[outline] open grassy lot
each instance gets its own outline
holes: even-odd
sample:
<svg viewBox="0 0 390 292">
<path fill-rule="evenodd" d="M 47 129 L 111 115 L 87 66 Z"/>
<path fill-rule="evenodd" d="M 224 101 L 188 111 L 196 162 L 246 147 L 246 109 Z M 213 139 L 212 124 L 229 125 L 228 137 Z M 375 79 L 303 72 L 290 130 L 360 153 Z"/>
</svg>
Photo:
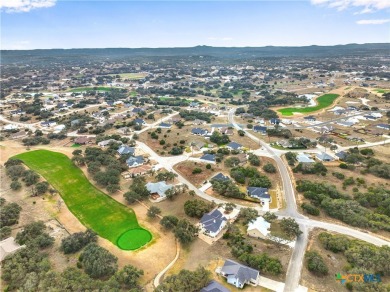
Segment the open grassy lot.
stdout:
<svg viewBox="0 0 390 292">
<path fill-rule="evenodd" d="M 376 91 L 378 93 L 382 93 L 383 94 L 389 92 L 390 92 L 390 89 L 377 89 L 373 90 Z"/>
<path fill-rule="evenodd" d="M 72 161 L 68 157 L 63 154 L 46 150 L 35 150 L 37 151 L 26 152 L 13 157 L 20 159 L 30 168 L 36 171 L 44 177 L 53 187 L 59 191 L 68 208 L 86 227 L 90 228 L 119 247 L 124 250 L 135 250 L 145 245 L 151 240 L 152 236 L 150 232 L 139 226 L 136 216 L 133 210 L 119 203 L 96 188 L 90 183 L 79 168 L 73 165 Z"/>
<path fill-rule="evenodd" d="M 287 108 L 279 109 L 278 112 L 282 114 L 284 116 L 291 116 L 295 113 L 300 113 L 305 114 L 314 112 L 330 106 L 339 96 L 338 94 L 324 94 L 316 99 L 317 105 L 313 107 L 297 108 L 291 107 L 293 108 Z"/>
<path fill-rule="evenodd" d="M 121 77 L 119 78 L 126 79 L 137 80 L 145 78 L 148 75 L 145 73 L 123 73 L 119 74 L 109 74 L 109 76 L 115 76 L 119 75 Z"/>
<path fill-rule="evenodd" d="M 91 90 L 104 91 L 110 91 L 115 88 L 113 87 L 76 87 L 78 88 L 74 88 L 67 91 L 72 92 L 83 92 Z"/>
</svg>

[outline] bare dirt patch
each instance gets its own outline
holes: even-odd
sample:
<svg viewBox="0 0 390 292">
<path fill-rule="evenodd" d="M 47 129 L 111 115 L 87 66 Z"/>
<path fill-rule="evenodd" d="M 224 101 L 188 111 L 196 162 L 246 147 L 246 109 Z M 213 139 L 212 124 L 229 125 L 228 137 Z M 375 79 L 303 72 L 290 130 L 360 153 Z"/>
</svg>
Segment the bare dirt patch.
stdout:
<svg viewBox="0 0 390 292">
<path fill-rule="evenodd" d="M 209 179 L 216 173 L 220 172 L 221 168 L 217 165 L 211 164 L 211 168 L 207 170 L 206 165 L 208 164 L 192 161 L 187 161 L 176 164 L 173 168 L 181 174 L 181 175 L 187 179 L 193 184 L 198 187 L 200 187 L 205 181 Z M 202 173 L 193 174 L 192 171 L 196 168 L 202 169 Z"/>
</svg>

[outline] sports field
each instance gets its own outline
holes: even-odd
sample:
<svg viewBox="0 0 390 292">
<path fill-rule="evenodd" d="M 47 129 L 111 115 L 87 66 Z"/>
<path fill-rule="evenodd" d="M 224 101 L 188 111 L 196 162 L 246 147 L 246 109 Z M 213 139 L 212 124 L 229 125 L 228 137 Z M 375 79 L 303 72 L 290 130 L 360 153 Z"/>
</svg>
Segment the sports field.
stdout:
<svg viewBox="0 0 390 292">
<path fill-rule="evenodd" d="M 99 190 L 91 184 L 79 168 L 73 165 L 72 161 L 65 155 L 60 153 L 46 150 L 36 150 L 13 156 L 20 159 L 30 168 L 36 171 L 44 177 L 60 194 L 69 209 L 79 220 L 82 224 L 96 232 L 100 236 L 109 240 L 123 250 L 135 250 L 147 244 L 152 238 L 151 232 L 139 226 L 136 216 L 133 210 L 121 204 Z"/>
<path fill-rule="evenodd" d="M 338 94 L 326 94 L 321 96 L 316 99 L 317 104 L 316 106 L 300 108 L 285 108 L 277 110 L 279 112 L 284 116 L 291 116 L 295 113 L 304 113 L 302 114 L 310 113 L 323 109 L 330 106 L 339 96 Z"/>
</svg>

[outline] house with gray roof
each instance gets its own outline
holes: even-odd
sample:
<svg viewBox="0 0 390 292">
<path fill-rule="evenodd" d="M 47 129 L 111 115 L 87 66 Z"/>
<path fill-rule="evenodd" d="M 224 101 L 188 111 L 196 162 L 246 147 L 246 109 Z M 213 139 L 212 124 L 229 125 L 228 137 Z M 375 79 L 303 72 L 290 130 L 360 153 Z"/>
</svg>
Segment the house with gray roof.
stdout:
<svg viewBox="0 0 390 292">
<path fill-rule="evenodd" d="M 120 155 L 125 155 L 127 154 L 134 155 L 135 151 L 135 148 L 134 147 L 130 147 L 126 145 L 122 145 L 122 147 L 121 145 L 117 151 L 119 154 Z"/>
<path fill-rule="evenodd" d="M 201 160 L 205 160 L 211 162 L 215 162 L 215 155 L 213 154 L 205 154 L 201 157 L 200 158 Z"/>
<path fill-rule="evenodd" d="M 381 129 L 390 130 L 390 125 L 388 124 L 379 124 L 377 125 L 376 126 L 376 127 Z"/>
<path fill-rule="evenodd" d="M 311 164 L 316 162 L 307 155 L 303 153 L 299 153 L 296 157 L 296 158 L 298 162 L 298 163 L 307 164 Z"/>
<path fill-rule="evenodd" d="M 137 118 L 134 120 L 134 123 L 137 125 L 143 125 L 147 123 L 142 119 L 138 118 Z"/>
<path fill-rule="evenodd" d="M 324 152 L 322 152 L 316 155 L 317 159 L 321 160 L 319 161 L 329 162 L 334 160 L 334 158 L 328 154 Z"/>
<path fill-rule="evenodd" d="M 233 141 L 229 143 L 225 146 L 230 150 L 240 150 L 243 146 L 240 144 L 236 142 L 234 142 Z"/>
<path fill-rule="evenodd" d="M 136 167 L 144 164 L 145 162 L 144 157 L 140 155 L 138 156 L 132 156 L 127 159 L 126 162 L 129 168 L 134 167 Z"/>
<path fill-rule="evenodd" d="M 256 132 L 261 133 L 259 134 L 266 135 L 267 133 L 267 127 L 263 126 L 259 126 L 257 125 L 253 127 L 253 131 Z"/>
<path fill-rule="evenodd" d="M 171 124 L 162 122 L 162 124 L 161 122 L 158 126 L 159 128 L 163 128 L 170 129 L 172 125 Z"/>
<path fill-rule="evenodd" d="M 224 264 L 220 271 L 221 275 L 226 278 L 228 283 L 236 287 L 242 289 L 246 283 L 253 286 L 258 286 L 260 274 L 259 271 L 238 263 L 234 261 L 227 259 Z"/>
<path fill-rule="evenodd" d="M 213 180 L 226 181 L 230 181 L 230 178 L 229 177 L 222 174 L 223 173 L 219 173 L 217 174 L 209 180 L 211 181 Z"/>
<path fill-rule="evenodd" d="M 348 155 L 347 152 L 343 151 L 342 151 L 335 153 L 335 156 L 338 157 L 339 160 L 344 160 L 347 156 Z"/>
<path fill-rule="evenodd" d="M 262 206 L 264 211 L 269 211 L 269 205 L 272 201 L 271 197 L 268 192 L 268 190 L 267 188 L 257 187 L 247 187 L 247 193 L 250 197 L 259 199 L 260 201 L 261 206 Z"/>
<path fill-rule="evenodd" d="M 174 187 L 172 186 L 174 185 L 167 185 L 165 181 L 161 181 L 154 183 L 150 182 L 145 185 L 145 186 L 150 193 L 153 198 L 154 198 L 154 196 L 158 195 L 158 198 L 166 198 L 166 191 Z"/>
<path fill-rule="evenodd" d="M 204 234 L 213 238 L 215 238 L 227 223 L 227 219 L 223 215 L 218 209 L 215 209 L 208 213 L 204 214 L 200 220 L 200 229 Z"/>
<path fill-rule="evenodd" d="M 213 280 L 208 284 L 208 285 L 200 290 L 200 292 L 229 292 L 231 291 L 219 283 Z"/>
<path fill-rule="evenodd" d="M 208 130 L 203 129 L 199 128 L 193 128 L 191 131 L 191 133 L 195 135 L 204 136 L 208 134 Z"/>
</svg>

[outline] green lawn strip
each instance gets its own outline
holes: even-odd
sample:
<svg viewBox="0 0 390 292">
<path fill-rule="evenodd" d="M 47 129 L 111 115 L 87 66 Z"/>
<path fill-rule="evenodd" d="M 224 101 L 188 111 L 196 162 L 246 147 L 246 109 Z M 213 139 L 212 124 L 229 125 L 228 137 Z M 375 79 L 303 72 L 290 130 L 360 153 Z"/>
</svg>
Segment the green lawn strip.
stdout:
<svg viewBox="0 0 390 292">
<path fill-rule="evenodd" d="M 321 96 L 316 99 L 317 105 L 312 107 L 296 108 L 287 108 L 279 109 L 278 112 L 285 116 L 291 116 L 295 113 L 309 113 L 317 111 L 327 107 L 331 105 L 339 96 L 338 94 L 326 94 Z"/>
<path fill-rule="evenodd" d="M 390 89 L 377 89 L 373 90 L 376 91 L 378 93 L 382 93 L 383 94 L 389 92 L 390 92 Z"/>
<path fill-rule="evenodd" d="M 13 157 L 20 159 L 30 168 L 36 171 L 40 174 L 56 189 L 60 192 L 61 196 L 71 212 L 79 219 L 82 224 L 98 233 L 102 237 L 107 239 L 116 244 L 121 235 L 130 230 L 144 229 L 139 225 L 135 214 L 133 210 L 121 204 L 99 190 L 91 184 L 80 169 L 73 165 L 72 161 L 65 155 L 57 152 L 53 152 L 46 150 L 37 150 L 20 154 Z M 126 244 L 122 244 L 119 248 L 134 250 L 144 245 L 150 241 L 151 235 L 150 238 L 143 237 L 134 239 L 128 243 L 131 248 L 124 248 Z M 149 231 L 145 230 L 149 235 Z"/>
<path fill-rule="evenodd" d="M 145 78 L 147 75 L 148 74 L 136 73 L 121 73 L 119 74 L 109 74 L 109 76 L 117 77 L 115 76 L 119 75 L 121 79 L 128 79 L 137 80 Z"/>
</svg>

